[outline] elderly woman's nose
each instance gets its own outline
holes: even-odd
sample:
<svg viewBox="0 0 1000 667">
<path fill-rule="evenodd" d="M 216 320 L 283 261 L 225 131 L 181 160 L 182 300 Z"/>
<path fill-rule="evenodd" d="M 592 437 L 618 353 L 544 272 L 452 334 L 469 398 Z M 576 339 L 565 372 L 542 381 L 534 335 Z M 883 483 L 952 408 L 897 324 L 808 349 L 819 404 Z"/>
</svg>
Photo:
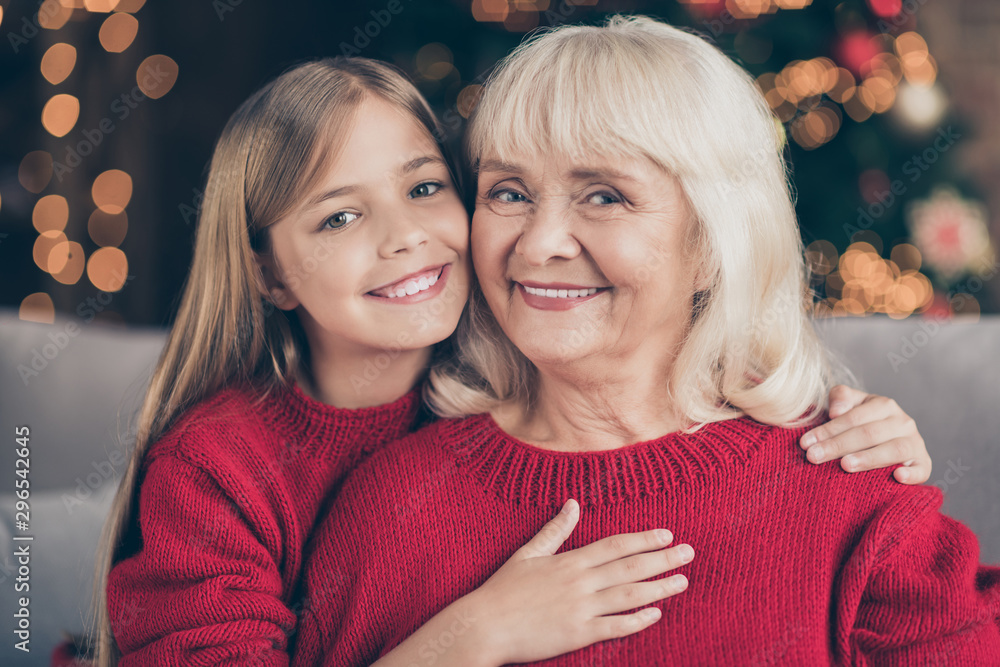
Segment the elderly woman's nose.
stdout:
<svg viewBox="0 0 1000 667">
<path fill-rule="evenodd" d="M 552 205 L 543 205 L 537 207 L 526 219 L 514 250 L 521 255 L 529 265 L 542 265 L 552 258 L 561 258 L 568 259 L 576 256 L 580 250 L 580 244 L 572 233 L 572 222 L 565 212 Z"/>
</svg>

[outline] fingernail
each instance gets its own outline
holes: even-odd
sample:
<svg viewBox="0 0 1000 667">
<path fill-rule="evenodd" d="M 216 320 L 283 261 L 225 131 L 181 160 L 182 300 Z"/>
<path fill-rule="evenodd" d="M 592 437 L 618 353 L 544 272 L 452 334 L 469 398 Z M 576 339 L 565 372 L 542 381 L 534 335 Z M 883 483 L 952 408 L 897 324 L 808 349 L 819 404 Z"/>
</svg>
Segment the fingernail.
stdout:
<svg viewBox="0 0 1000 667">
<path fill-rule="evenodd" d="M 812 462 L 816 463 L 823 462 L 824 452 L 822 447 L 817 445 L 811 448 L 807 452 L 807 456 Z"/>
<path fill-rule="evenodd" d="M 803 436 L 801 443 L 804 448 L 808 448 L 809 447 L 817 442 L 817 438 L 814 434 L 810 432 Z"/>
<path fill-rule="evenodd" d="M 904 469 L 897 469 L 897 480 L 901 482 L 907 481 L 909 477 L 909 473 Z"/>
<path fill-rule="evenodd" d="M 681 559 L 685 562 L 692 560 L 694 555 L 693 548 L 686 544 L 679 547 L 679 552 Z"/>
<path fill-rule="evenodd" d="M 645 620 L 654 620 L 660 617 L 660 609 L 653 607 L 652 608 L 648 608 L 640 612 Z"/>
<path fill-rule="evenodd" d="M 672 535 L 669 530 L 661 529 L 656 529 L 656 538 L 661 542 L 665 544 L 669 543 L 672 539 Z"/>
<path fill-rule="evenodd" d="M 562 509 L 561 514 L 565 514 L 567 515 L 571 514 L 574 510 L 574 503 L 571 502 L 571 500 L 567 500 L 564 504 Z"/>
<path fill-rule="evenodd" d="M 843 461 L 844 464 L 847 469 L 852 470 L 856 468 L 860 462 L 858 456 L 850 455 L 845 457 Z"/>
</svg>

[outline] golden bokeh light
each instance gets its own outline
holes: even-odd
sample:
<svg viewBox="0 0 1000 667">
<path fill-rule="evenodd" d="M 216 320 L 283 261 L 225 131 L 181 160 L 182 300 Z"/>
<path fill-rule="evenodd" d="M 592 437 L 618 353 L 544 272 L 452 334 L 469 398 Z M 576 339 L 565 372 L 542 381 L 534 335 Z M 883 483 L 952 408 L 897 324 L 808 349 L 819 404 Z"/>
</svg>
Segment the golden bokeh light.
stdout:
<svg viewBox="0 0 1000 667">
<path fill-rule="evenodd" d="M 124 171 L 113 169 L 104 172 L 95 179 L 92 188 L 93 201 L 98 208 L 108 214 L 117 214 L 122 212 L 127 206 L 131 198 L 133 185 L 131 177 Z"/>
<path fill-rule="evenodd" d="M 439 43 L 430 43 L 422 47 L 416 54 L 415 61 L 417 70 L 424 78 L 432 80 L 440 80 L 449 74 L 453 68 L 453 55 L 451 51 L 446 45 Z"/>
<path fill-rule="evenodd" d="M 474 20 L 478 22 L 501 22 L 506 19 L 510 10 L 507 0 L 472 0 L 471 10 Z"/>
<path fill-rule="evenodd" d="M 32 151 L 25 155 L 19 166 L 18 173 L 18 179 L 21 185 L 30 192 L 38 194 L 47 186 L 51 179 L 53 172 L 53 160 L 51 154 L 45 151 Z"/>
<path fill-rule="evenodd" d="M 51 46 L 42 57 L 40 67 L 43 77 L 50 83 L 54 85 L 61 83 L 70 75 L 76 63 L 77 51 L 72 45 L 64 43 L 58 43 Z"/>
<path fill-rule="evenodd" d="M 457 98 L 457 108 L 462 117 L 468 118 L 477 104 L 483 91 L 483 86 L 476 84 L 472 84 L 464 87 L 460 92 Z"/>
<path fill-rule="evenodd" d="M 140 10 L 145 5 L 145 0 L 120 0 L 116 6 L 114 12 L 123 12 L 134 13 Z"/>
<path fill-rule="evenodd" d="M 76 242 L 64 242 L 56 245 L 50 252 L 48 263 L 53 278 L 62 284 L 71 285 L 76 284 L 82 276 L 86 266 L 85 255 L 82 245 Z"/>
<path fill-rule="evenodd" d="M 106 247 L 99 249 L 93 253 L 87 262 L 86 269 L 87 275 L 93 285 L 104 292 L 114 292 L 120 290 L 124 284 L 127 277 L 128 263 L 124 252 L 116 248 Z"/>
<path fill-rule="evenodd" d="M 33 210 L 32 221 L 35 228 L 39 233 L 50 231 L 63 231 L 67 224 L 69 216 L 69 209 L 67 200 L 59 195 L 48 195 L 38 200 Z"/>
<path fill-rule="evenodd" d="M 136 80 L 142 92 L 149 98 L 157 99 L 168 93 L 176 82 L 178 75 L 178 64 L 167 55 L 157 54 L 148 57 L 137 67 Z"/>
<path fill-rule="evenodd" d="M 903 243 L 897 245 L 892 248 L 890 255 L 892 261 L 899 266 L 901 270 L 911 270 L 916 271 L 920 269 L 922 262 L 922 255 L 917 247 L 908 243 Z"/>
<path fill-rule="evenodd" d="M 88 232 L 92 240 L 99 246 L 119 246 L 127 235 L 128 223 L 127 213 L 123 211 L 114 215 L 97 208 L 91 215 L 88 221 Z"/>
<path fill-rule="evenodd" d="M 831 242 L 824 240 L 818 240 L 809 244 L 805 250 L 805 254 L 806 260 L 811 272 L 815 275 L 826 276 L 838 265 L 838 254 L 836 248 Z"/>
<path fill-rule="evenodd" d="M 113 11 L 118 4 L 118 0 L 84 0 L 83 5 L 86 10 L 95 13 L 107 13 Z"/>
<path fill-rule="evenodd" d="M 127 49 L 132 43 L 138 31 L 138 21 L 129 13 L 113 13 L 103 23 L 99 32 L 99 39 L 101 44 L 107 52 L 120 53 Z"/>
<path fill-rule="evenodd" d="M 37 238 L 33 247 L 33 260 L 38 267 L 45 272 L 49 272 L 48 258 L 53 248 L 57 245 L 68 240 L 65 234 L 61 231 L 52 230 L 41 233 Z"/>
<path fill-rule="evenodd" d="M 42 292 L 27 295 L 22 301 L 19 307 L 19 320 L 48 324 L 53 324 L 55 320 L 55 311 L 53 302 L 50 296 L 46 293 Z"/>
<path fill-rule="evenodd" d="M 42 112 L 42 125 L 49 133 L 56 137 L 65 136 L 75 125 L 78 119 L 80 110 L 79 100 L 74 96 L 67 94 L 56 94 L 45 105 Z"/>
<path fill-rule="evenodd" d="M 50 30 L 57 30 L 63 27 L 70 17 L 72 13 L 72 9 L 67 7 L 58 0 L 45 0 L 39 5 L 38 12 L 38 23 L 40 27 Z"/>
</svg>

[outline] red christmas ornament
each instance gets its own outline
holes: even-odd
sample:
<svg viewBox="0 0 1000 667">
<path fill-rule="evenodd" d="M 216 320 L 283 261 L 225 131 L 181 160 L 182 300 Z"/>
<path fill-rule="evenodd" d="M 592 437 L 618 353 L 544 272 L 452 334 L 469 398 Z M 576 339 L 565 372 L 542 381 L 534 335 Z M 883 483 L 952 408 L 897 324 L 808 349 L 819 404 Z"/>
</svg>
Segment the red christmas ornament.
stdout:
<svg viewBox="0 0 1000 667">
<path fill-rule="evenodd" d="M 845 35 L 836 48 L 837 60 L 846 68 L 857 76 L 861 76 L 863 67 L 882 51 L 875 36 L 867 30 L 856 30 Z"/>
<path fill-rule="evenodd" d="M 898 15 L 902 10 L 902 0 L 867 0 L 869 6 L 873 13 L 882 18 L 892 18 Z"/>
</svg>

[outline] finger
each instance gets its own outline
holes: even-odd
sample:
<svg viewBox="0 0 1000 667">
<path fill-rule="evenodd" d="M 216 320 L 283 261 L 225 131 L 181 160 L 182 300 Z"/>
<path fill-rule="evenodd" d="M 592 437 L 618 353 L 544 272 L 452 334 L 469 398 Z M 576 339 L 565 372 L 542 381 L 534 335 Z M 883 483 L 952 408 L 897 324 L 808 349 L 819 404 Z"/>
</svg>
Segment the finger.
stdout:
<svg viewBox="0 0 1000 667">
<path fill-rule="evenodd" d="M 858 453 L 853 453 L 843 458 L 840 466 L 847 472 L 857 472 L 882 468 L 898 464 L 908 465 L 915 462 L 922 449 L 916 438 L 909 437 L 891 439 L 881 444 Z"/>
<path fill-rule="evenodd" d="M 690 545 L 684 544 L 657 551 L 630 556 L 604 565 L 593 570 L 593 579 L 594 590 L 601 590 L 621 585 L 645 580 L 681 566 L 692 561 L 695 553 Z"/>
<path fill-rule="evenodd" d="M 908 433 L 908 418 L 892 417 L 876 421 L 868 422 L 856 427 L 848 429 L 833 437 L 811 447 L 807 451 L 807 459 L 815 464 L 840 458 L 846 455 L 864 451 L 900 438 L 909 438 L 916 432 Z M 906 457 L 891 462 L 899 463 L 916 457 L 920 450 L 908 451 Z"/>
<path fill-rule="evenodd" d="M 661 616 L 660 610 L 654 606 L 632 614 L 596 617 L 586 622 L 584 629 L 584 637 L 590 639 L 590 644 L 631 635 L 648 627 L 657 621 Z"/>
<path fill-rule="evenodd" d="M 673 535 L 669 530 L 661 529 L 656 529 L 637 533 L 624 533 L 610 536 L 574 550 L 562 555 L 578 559 L 578 566 L 586 568 L 594 568 L 639 553 L 661 550 L 673 540 Z"/>
<path fill-rule="evenodd" d="M 853 408 L 862 404 L 871 395 L 866 392 L 841 384 L 833 387 L 830 392 L 829 397 L 829 408 L 828 412 L 831 418 L 840 416 Z"/>
<path fill-rule="evenodd" d="M 559 514 L 549 521 L 536 533 L 534 537 L 518 550 L 512 557 L 527 558 L 552 555 L 556 553 L 575 528 L 579 520 L 579 505 L 575 499 L 567 500 Z"/>
<path fill-rule="evenodd" d="M 595 613 L 603 616 L 641 607 L 678 594 L 687 589 L 689 580 L 683 575 L 679 574 L 655 581 L 627 584 L 610 588 L 597 593 L 594 600 Z"/>
<path fill-rule="evenodd" d="M 800 446 L 806 449 L 816 444 L 837 436 L 846 431 L 866 423 L 883 419 L 896 415 L 905 415 L 893 399 L 873 395 L 863 403 L 842 415 L 827 422 L 803 434 L 800 440 Z"/>
<path fill-rule="evenodd" d="M 929 457 L 918 459 L 913 465 L 910 465 L 898 468 L 893 473 L 894 477 L 898 482 L 909 485 L 925 484 L 930 478 L 932 463 Z"/>
</svg>

